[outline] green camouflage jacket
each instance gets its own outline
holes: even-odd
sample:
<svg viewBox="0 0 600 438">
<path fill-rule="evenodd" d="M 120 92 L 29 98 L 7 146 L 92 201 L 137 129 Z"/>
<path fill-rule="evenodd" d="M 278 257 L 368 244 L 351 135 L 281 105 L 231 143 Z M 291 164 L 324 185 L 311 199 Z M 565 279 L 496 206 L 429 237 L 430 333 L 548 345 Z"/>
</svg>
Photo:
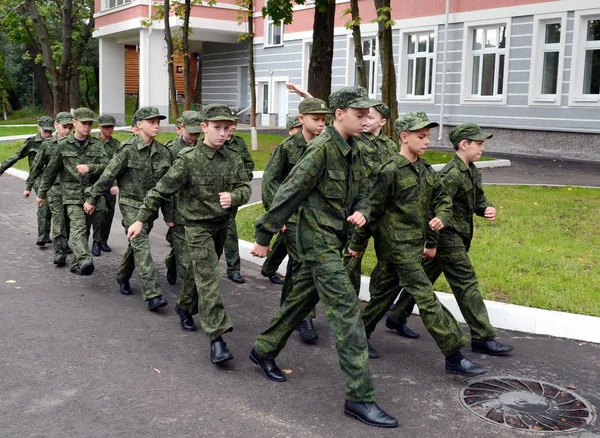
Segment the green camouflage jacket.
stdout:
<svg viewBox="0 0 600 438">
<path fill-rule="evenodd" d="M 45 199 L 48 189 L 54 184 L 56 177 L 60 175 L 63 204 L 83 204 L 85 199 L 84 190 L 96 182 L 106 167 L 109 160 L 104 150 L 102 142 L 90 135 L 81 146 L 71 133 L 57 142 L 56 149 L 49 162 L 43 174 L 38 195 L 41 199 Z M 75 167 L 80 164 L 86 164 L 89 168 L 89 172 L 85 174 L 78 173 Z"/>
<path fill-rule="evenodd" d="M 171 166 L 171 155 L 167 148 L 155 139 L 149 146 L 145 144 L 140 136 L 135 136 L 123 142 L 118 152 L 111 160 L 97 182 L 91 187 L 86 190 L 86 201 L 95 206 L 99 196 L 112 187 L 116 179 L 119 190 L 119 203 L 125 205 L 136 208 L 140 208 L 149 190 L 151 190 L 166 173 Z M 163 209 L 165 221 L 170 222 L 174 219 L 170 201 Z"/>
<path fill-rule="evenodd" d="M 179 157 L 155 187 L 149 191 L 136 219 L 144 222 L 158 210 L 159 206 L 174 194 L 178 193 L 176 207 L 178 215 L 185 221 L 185 225 L 204 224 L 202 225 L 227 226 L 232 209 L 223 209 L 219 202 L 219 192 L 229 192 L 232 197 L 232 207 L 237 207 L 249 201 L 251 190 L 249 180 L 240 155 L 225 147 L 218 150 L 210 147 L 203 143 L 199 143 L 196 147 L 183 149 Z"/>
<path fill-rule="evenodd" d="M 351 137 L 346 142 L 334 127 L 326 127 L 322 134 L 309 142 L 306 152 L 277 191 L 270 208 L 256 223 L 256 242 L 264 246 L 268 245 L 273 235 L 278 232 L 294 212 L 298 211 L 298 244 L 305 260 L 321 260 L 320 254 L 339 257 L 347 237 L 349 226 L 347 219 L 354 211 L 359 211 L 366 215 L 369 211 L 364 201 L 366 193 L 368 169 L 356 144 L 356 139 Z"/>
<path fill-rule="evenodd" d="M 494 206 L 486 199 L 482 185 L 482 180 L 480 172 L 473 162 L 468 167 L 456 153 L 440 172 L 443 185 L 452 202 L 452 217 L 446 227 L 438 233 L 430 232 L 427 239 L 427 247 L 433 248 L 439 246 L 453 246 L 452 241 L 456 233 L 468 251 L 473 235 L 473 214 L 484 216 L 485 208 Z"/>
<path fill-rule="evenodd" d="M 378 136 L 372 134 L 364 133 L 359 138 L 363 147 L 363 152 L 365 156 L 365 159 L 374 172 L 374 177 L 375 179 L 382 165 L 398 154 L 398 147 L 392 138 L 382 134 Z"/>
<path fill-rule="evenodd" d="M 428 163 L 420 158 L 413 164 L 399 154 L 381 168 L 381 171 L 367 199 L 370 210 L 367 227 L 355 229 L 349 248 L 356 251 L 363 251 L 370 235 L 373 235 L 377 257 L 379 261 L 397 263 L 418 262 L 422 260 L 423 247 L 427 237 L 429 220 L 434 217 L 438 217 L 444 225 L 449 223 L 451 216 L 451 201 L 444 189 L 439 176 Z"/>
<path fill-rule="evenodd" d="M 278 189 L 305 152 L 307 147 L 307 143 L 301 130 L 294 135 L 287 137 L 283 142 L 279 144 L 272 154 L 265 169 L 261 183 L 262 194 L 262 200 L 265 210 L 269 210 L 271 204 Z M 297 223 L 297 217 L 294 213 L 287 221 Z"/>
<path fill-rule="evenodd" d="M 26 190 L 30 191 L 35 186 L 39 186 L 40 181 L 40 177 L 43 173 L 56 149 L 57 145 L 59 139 L 54 135 L 49 139 L 45 140 L 41 145 L 30 168 L 30 172 L 26 181 Z M 60 183 L 60 175 L 55 179 L 54 185 L 58 186 Z"/>
<path fill-rule="evenodd" d="M 0 165 L 0 175 L 2 175 L 7 169 L 11 167 L 17 162 L 22 159 L 26 157 L 28 158 L 28 164 L 30 169 L 32 168 L 33 162 L 38 151 L 43 141 L 39 132 L 35 137 L 31 137 L 27 139 L 19 149 L 10 157 L 4 160 Z"/>
<path fill-rule="evenodd" d="M 244 140 L 239 136 L 233 135 L 231 139 L 225 142 L 224 146 L 240 154 L 242 158 L 245 169 L 248 175 L 250 182 L 253 178 L 253 171 L 255 167 L 255 164 Z"/>
<path fill-rule="evenodd" d="M 172 161 L 173 163 L 177 159 L 178 155 L 181 151 L 181 150 L 190 146 L 186 143 L 179 137 L 178 137 L 166 144 L 166 146 L 169 151 L 171 155 Z"/>
</svg>

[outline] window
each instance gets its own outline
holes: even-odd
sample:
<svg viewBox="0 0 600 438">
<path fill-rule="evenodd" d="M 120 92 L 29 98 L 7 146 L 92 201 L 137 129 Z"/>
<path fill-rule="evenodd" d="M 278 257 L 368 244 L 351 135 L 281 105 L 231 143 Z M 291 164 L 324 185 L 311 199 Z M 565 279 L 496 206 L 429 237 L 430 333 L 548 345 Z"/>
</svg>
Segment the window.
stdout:
<svg viewBox="0 0 600 438">
<path fill-rule="evenodd" d="M 371 37 L 362 40 L 363 62 L 363 68 L 365 75 L 367 86 L 367 90 L 371 99 L 377 96 L 377 73 L 378 75 L 377 66 L 378 60 L 377 41 L 377 37 Z M 354 85 L 358 86 L 358 75 L 356 69 L 354 76 Z"/>
<path fill-rule="evenodd" d="M 265 35 L 266 37 L 265 46 L 277 46 L 283 44 L 283 26 L 279 23 L 275 23 L 271 17 L 267 17 L 265 21 L 266 25 Z"/>
<path fill-rule="evenodd" d="M 125 4 L 131 3 L 131 0 L 106 0 L 105 5 L 105 9 L 115 8 L 116 7 L 121 6 Z"/>
<path fill-rule="evenodd" d="M 582 94 L 587 95 L 600 95 L 600 18 L 592 20 L 587 20 L 586 35 L 584 46 L 584 59 L 583 82 L 583 87 Z"/>
<path fill-rule="evenodd" d="M 529 104 L 560 105 L 562 92 L 562 79 L 565 33 L 562 23 L 566 23 L 566 14 L 555 17 L 534 17 L 534 42 L 532 48 L 533 56 L 531 66 L 529 97 Z"/>
<path fill-rule="evenodd" d="M 312 41 L 304 41 L 303 46 L 303 56 L 302 79 L 302 86 L 304 89 L 308 89 L 308 74 L 309 70 L 312 47 L 313 46 Z"/>
<path fill-rule="evenodd" d="M 600 8 L 595 10 L 575 11 L 575 18 L 573 38 L 573 52 L 571 66 L 571 70 L 569 94 L 569 105 L 576 106 L 600 106 Z"/>
<path fill-rule="evenodd" d="M 435 32 L 426 32 L 422 33 L 407 34 L 407 52 L 406 56 L 407 60 L 406 71 L 405 92 L 405 96 L 430 96 L 432 93 L 433 81 Z"/>
</svg>

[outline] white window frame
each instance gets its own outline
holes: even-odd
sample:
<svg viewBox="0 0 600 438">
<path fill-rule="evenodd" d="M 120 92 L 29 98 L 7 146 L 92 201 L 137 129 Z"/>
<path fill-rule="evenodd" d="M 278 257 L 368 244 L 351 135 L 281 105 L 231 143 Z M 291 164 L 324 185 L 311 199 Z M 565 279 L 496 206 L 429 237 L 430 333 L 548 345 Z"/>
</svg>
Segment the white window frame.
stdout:
<svg viewBox="0 0 600 438">
<path fill-rule="evenodd" d="M 115 5 L 111 6 L 110 4 L 111 0 L 103 0 L 102 5 L 104 6 L 103 7 L 102 11 L 107 10 L 118 8 L 129 4 L 132 3 L 132 0 L 113 0 L 115 4 Z"/>
<path fill-rule="evenodd" d="M 278 26 L 276 26 L 274 20 L 270 16 L 266 16 L 264 20 L 265 27 L 264 28 L 264 47 L 279 47 L 284 45 L 284 29 L 285 25 L 282 23 Z M 275 27 L 279 27 L 281 30 L 281 40 L 278 44 L 273 43 L 274 31 Z"/>
<path fill-rule="evenodd" d="M 302 42 L 302 80 L 301 85 L 304 89 L 308 89 L 308 73 L 310 64 L 310 60 L 311 52 L 313 41 L 312 39 L 304 39 Z"/>
<path fill-rule="evenodd" d="M 398 73 L 399 71 L 398 88 L 398 101 L 404 102 L 435 103 L 436 87 L 437 62 L 439 38 L 438 27 L 425 27 L 402 29 L 400 33 L 399 58 Z M 411 95 L 407 93 L 406 86 L 408 75 L 408 59 L 417 59 L 417 54 L 413 55 L 408 55 L 408 39 L 409 35 L 418 34 L 426 34 L 434 33 L 434 45 L 433 52 L 428 54 L 427 59 L 432 58 L 433 62 L 431 93 L 424 95 Z M 430 68 L 427 62 L 426 71 Z"/>
<path fill-rule="evenodd" d="M 600 9 L 592 9 L 594 10 L 576 11 L 575 14 L 572 57 L 569 96 L 569 106 L 583 106 L 600 107 L 600 94 L 583 94 L 583 82 L 585 59 L 585 50 L 591 47 L 600 49 L 600 41 L 590 42 L 586 42 L 587 30 L 587 20 L 600 20 Z"/>
<path fill-rule="evenodd" d="M 508 86 L 509 84 L 508 78 L 510 58 L 511 20 L 508 18 L 501 20 L 490 20 L 465 23 L 463 38 L 464 43 L 463 50 L 461 77 L 461 104 L 486 105 L 507 105 Z M 472 86 L 473 54 L 473 30 L 477 28 L 487 28 L 500 27 L 505 25 L 506 31 L 506 43 L 504 49 L 497 49 L 486 51 L 486 49 L 477 52 L 482 54 L 489 53 L 500 53 L 505 55 L 503 76 L 504 80 L 503 87 L 503 94 L 491 96 L 471 95 Z"/>
<path fill-rule="evenodd" d="M 380 86 L 379 81 L 379 66 L 380 62 L 379 51 L 379 43 L 377 35 L 377 32 L 373 32 L 369 31 L 365 32 L 361 30 L 361 46 L 365 40 L 371 39 L 375 39 L 375 58 L 371 59 L 371 55 L 365 56 L 363 52 L 363 60 L 371 62 L 372 66 L 371 70 L 374 77 L 373 86 L 367 90 L 370 98 L 377 98 Z M 353 36 L 350 33 L 347 40 L 348 55 L 347 58 L 348 62 L 347 66 L 346 83 L 347 86 L 354 86 L 356 79 L 356 65 Z"/>
<path fill-rule="evenodd" d="M 530 73 L 530 80 L 528 105 L 560 106 L 562 99 L 563 71 L 564 71 L 564 57 L 567 27 L 567 13 L 560 14 L 549 14 L 539 15 L 534 17 L 532 52 L 532 59 Z M 559 55 L 557 78 L 557 90 L 555 94 L 542 94 L 541 90 L 544 71 L 543 64 L 545 52 L 553 52 L 557 51 Z M 559 23 L 561 26 L 560 43 L 550 44 L 545 44 L 545 37 L 546 25 Z"/>
</svg>

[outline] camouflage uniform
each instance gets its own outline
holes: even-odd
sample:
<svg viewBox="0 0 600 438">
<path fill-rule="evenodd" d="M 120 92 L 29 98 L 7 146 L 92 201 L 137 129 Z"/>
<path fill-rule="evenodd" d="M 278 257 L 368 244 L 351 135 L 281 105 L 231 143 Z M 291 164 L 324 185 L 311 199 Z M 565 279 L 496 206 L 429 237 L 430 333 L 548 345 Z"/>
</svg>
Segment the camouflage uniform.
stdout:
<svg viewBox="0 0 600 438">
<path fill-rule="evenodd" d="M 272 238 L 296 211 L 298 216 L 297 246 L 302 258 L 302 266 L 295 280 L 294 288 L 272 320 L 269 328 L 257 337 L 254 347 L 259 356 L 273 360 L 284 347 L 293 330 L 321 300 L 330 326 L 336 338 L 340 366 L 346 377 L 346 398 L 351 401 L 370 402 L 375 401 L 375 391 L 369 366 L 365 330 L 360 318 L 360 305 L 341 260 L 341 253 L 347 239 L 349 224 L 346 219 L 355 211 L 366 213 L 362 199 L 365 195 L 363 191 L 367 168 L 353 138 L 345 141 L 334 127 L 326 127 L 322 134 L 311 141 L 304 155 L 277 191 L 269 211 L 256 222 L 256 242 L 260 245 L 267 246 Z M 337 91 L 330 96 L 330 106 L 332 110 L 339 108 L 369 108 L 372 104 L 364 88 L 348 87 Z"/>
<path fill-rule="evenodd" d="M 124 142 L 94 186 L 86 190 L 87 202 L 95 205 L 105 192 L 117 182 L 119 189 L 119 207 L 123 218 L 122 223 L 126 232 L 129 227 L 133 224 L 146 195 L 166 173 L 171 165 L 171 157 L 165 146 L 155 140 L 149 145 L 144 144 L 141 136 L 134 136 Z M 150 248 L 149 234 L 158 215 L 154 213 L 146 220 L 141 233 L 136 239 L 129 240 L 127 249 L 119 266 L 116 277 L 118 283 L 129 279 L 136 268 L 141 282 L 142 297 L 146 301 L 162 295 Z M 147 107 L 139 109 L 136 113 L 138 120 L 161 117 L 156 108 Z M 173 214 L 171 204 L 167 202 L 163 208 L 163 215 L 166 222 L 171 222 Z"/>
<path fill-rule="evenodd" d="M 62 198 L 60 183 L 60 176 L 58 176 L 53 185 L 48 191 L 47 198 L 47 204 L 51 214 L 51 234 L 53 241 L 54 252 L 56 261 L 67 256 L 68 248 L 68 225 Z M 39 184 L 42 175 L 57 147 L 59 139 L 55 136 L 43 142 L 31 167 L 26 183 L 26 190 L 31 191 L 35 184 Z M 72 118 L 70 113 L 66 112 L 57 113 L 56 121 L 64 125 L 72 124 Z"/>
<path fill-rule="evenodd" d="M 232 322 L 224 307 L 220 292 L 218 259 L 222 253 L 231 212 L 231 208 L 226 210 L 220 206 L 218 192 L 229 192 L 232 197 L 232 208 L 244 204 L 249 199 L 251 191 L 249 181 L 240 155 L 226 147 L 215 149 L 200 142 L 196 147 L 182 150 L 179 157 L 165 175 L 153 189 L 149 191 L 136 219 L 145 223 L 155 214 L 161 204 L 178 192 L 176 211 L 184 222 L 185 236 L 189 250 L 190 260 L 181 286 L 178 306 L 191 314 L 199 313 L 201 325 L 211 341 L 232 330 Z M 221 117 L 220 120 L 234 120 L 228 107 L 216 103 L 205 107 L 205 120 L 209 120 L 213 117 Z M 198 296 L 198 306 L 191 307 Z"/>
<path fill-rule="evenodd" d="M 462 348 L 466 342 L 462 329 L 452 315 L 438 300 L 421 264 L 430 216 L 437 217 L 446 225 L 451 217 L 451 200 L 444 191 L 439 175 L 420 157 L 413 164 L 400 154 L 383 166 L 367 200 L 370 211 L 368 227 L 355 230 L 350 247 L 353 251 L 362 251 L 368 240 L 369 234 L 373 235 L 378 264 L 371 279 L 371 297 L 362 317 L 369 339 L 380 319 L 384 316 L 397 295 L 394 288 L 398 285 L 412 295 L 419 306 L 423 322 L 445 356 L 449 356 Z M 398 132 L 414 130 L 437 125 L 429 122 L 425 114 L 413 118 L 409 113 L 396 122 Z"/>
<path fill-rule="evenodd" d="M 62 198 L 63 203 L 66 207 L 66 213 L 69 223 L 73 254 L 71 269 L 93 262 L 92 256 L 89 246 L 89 233 L 92 222 L 92 217 L 86 214 L 83 209 L 84 199 L 84 190 L 95 183 L 104 170 L 108 162 L 102 143 L 89 135 L 82 145 L 75 139 L 74 134 L 70 135 L 59 140 L 55 151 L 44 172 L 38 195 L 40 199 L 45 199 L 49 190 L 60 174 Z M 93 112 L 86 108 L 80 108 L 75 111 L 73 118 L 82 121 L 93 121 Z M 75 168 L 80 164 L 86 164 L 89 168 L 89 172 L 85 174 L 79 174 Z"/>
<path fill-rule="evenodd" d="M 278 233 L 273 244 L 270 252 L 262 266 L 261 273 L 265 276 L 270 277 L 276 274 L 279 267 L 285 258 L 288 254 L 284 240 L 283 233 Z"/>
<path fill-rule="evenodd" d="M 110 188 L 99 198 L 96 210 L 93 217 L 93 240 L 102 244 L 107 244 L 114 216 L 116 203 L 116 195 L 111 195 Z M 105 152 L 110 160 L 115 155 L 120 146 L 120 142 L 112 136 L 108 141 L 104 143 Z M 101 115 L 98 119 L 98 126 L 116 126 L 116 121 L 114 117 L 107 115 Z M 101 142 L 102 141 L 99 136 L 98 138 Z"/>
<path fill-rule="evenodd" d="M 39 133 L 34 137 L 28 138 L 18 150 L 10 157 L 4 160 L 0 165 L 0 175 L 2 175 L 6 170 L 14 165 L 18 161 L 26 157 L 28 158 L 28 164 L 31 171 L 36 155 L 41 146 L 44 141 Z M 37 242 L 46 242 L 49 238 L 51 230 L 51 213 L 48 205 L 45 202 L 42 206 L 38 206 L 37 211 L 37 215 L 38 233 Z M 44 130 L 54 130 L 53 119 L 47 116 L 42 116 L 37 124 Z M 33 186 L 36 193 L 38 193 L 39 183 L 37 180 Z"/>
<path fill-rule="evenodd" d="M 239 253 L 239 248 L 237 228 L 235 218 L 237 214 L 237 206 L 231 212 L 224 249 L 225 257 L 227 264 L 227 275 L 231 275 L 235 273 L 239 274 L 241 263 Z M 255 165 L 251 155 L 245 142 L 241 137 L 233 134 L 232 138 L 225 143 L 224 147 L 236 152 L 241 156 L 249 181 L 253 178 L 253 172 Z"/>
<path fill-rule="evenodd" d="M 446 191 L 452 200 L 452 218 L 446 227 L 438 233 L 430 232 L 425 247 L 437 248 L 436 257 L 423 263 L 424 270 L 433 285 L 443 271 L 464 317 L 471 330 L 472 341 L 481 342 L 495 338 L 494 330 L 490 322 L 478 285 L 477 276 L 468 256 L 473 233 L 473 213 L 483 217 L 486 208 L 493 205 L 486 199 L 482 186 L 481 174 L 473 163 L 467 166 L 458 155 L 454 155 L 448 164 L 439 172 Z M 407 318 L 412 312 L 415 302 L 412 296 L 403 292 L 391 315 L 395 322 L 405 324 Z M 457 144 L 463 139 L 484 140 L 491 137 L 477 129 L 472 130 L 473 125 L 461 125 L 450 132 L 452 143 Z"/>
<path fill-rule="evenodd" d="M 299 120 L 298 116 L 289 116 L 286 121 L 286 129 L 289 131 L 294 128 L 298 128 L 302 127 L 302 123 Z"/>
</svg>

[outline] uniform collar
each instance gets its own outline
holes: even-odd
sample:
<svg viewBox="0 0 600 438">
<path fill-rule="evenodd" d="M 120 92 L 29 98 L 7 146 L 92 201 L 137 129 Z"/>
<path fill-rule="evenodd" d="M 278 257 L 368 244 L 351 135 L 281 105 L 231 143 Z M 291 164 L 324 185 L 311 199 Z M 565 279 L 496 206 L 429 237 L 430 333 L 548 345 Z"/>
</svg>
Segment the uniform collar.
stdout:
<svg viewBox="0 0 600 438">
<path fill-rule="evenodd" d="M 206 145 L 203 141 L 195 148 L 209 158 L 211 159 L 214 157 L 215 153 L 219 152 L 222 156 L 223 154 L 223 147 L 219 149 L 216 149 Z"/>
<path fill-rule="evenodd" d="M 469 165 L 465 164 L 465 162 L 456 154 L 454 154 L 452 158 L 454 161 L 459 170 L 463 172 L 467 172 L 471 170 L 470 169 L 471 165 L 475 165 L 472 163 Z"/>
<path fill-rule="evenodd" d="M 351 152 L 357 149 L 353 146 L 355 145 L 355 140 L 353 137 L 349 137 L 347 142 L 334 127 L 328 125 L 325 129 L 340 151 L 343 156 L 347 156 Z"/>
</svg>

